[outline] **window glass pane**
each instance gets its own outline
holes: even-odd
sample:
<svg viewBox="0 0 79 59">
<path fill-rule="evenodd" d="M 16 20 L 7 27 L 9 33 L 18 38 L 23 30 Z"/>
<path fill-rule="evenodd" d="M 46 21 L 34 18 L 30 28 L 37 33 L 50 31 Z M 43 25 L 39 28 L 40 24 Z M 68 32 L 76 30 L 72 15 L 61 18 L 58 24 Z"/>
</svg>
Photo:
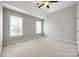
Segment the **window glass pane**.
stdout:
<svg viewBox="0 0 79 59">
<path fill-rule="evenodd" d="M 37 35 L 39 33 L 41 33 L 42 29 L 41 21 L 36 21 L 36 31 Z"/>
<path fill-rule="evenodd" d="M 15 36 L 24 34 L 23 33 L 23 19 L 21 17 L 11 16 L 10 17 L 10 36 Z"/>
</svg>

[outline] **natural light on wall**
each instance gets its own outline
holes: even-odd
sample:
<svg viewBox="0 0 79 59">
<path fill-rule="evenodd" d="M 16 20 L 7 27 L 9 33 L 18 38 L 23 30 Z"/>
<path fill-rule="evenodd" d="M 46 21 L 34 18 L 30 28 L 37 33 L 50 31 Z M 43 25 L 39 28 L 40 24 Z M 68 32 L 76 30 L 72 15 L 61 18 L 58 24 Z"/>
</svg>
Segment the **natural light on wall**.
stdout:
<svg viewBox="0 0 79 59">
<path fill-rule="evenodd" d="M 10 36 L 16 36 L 23 35 L 23 19 L 20 17 L 10 15 Z"/>
<path fill-rule="evenodd" d="M 42 25 L 41 21 L 36 21 L 36 34 L 38 34 L 42 32 Z"/>
</svg>

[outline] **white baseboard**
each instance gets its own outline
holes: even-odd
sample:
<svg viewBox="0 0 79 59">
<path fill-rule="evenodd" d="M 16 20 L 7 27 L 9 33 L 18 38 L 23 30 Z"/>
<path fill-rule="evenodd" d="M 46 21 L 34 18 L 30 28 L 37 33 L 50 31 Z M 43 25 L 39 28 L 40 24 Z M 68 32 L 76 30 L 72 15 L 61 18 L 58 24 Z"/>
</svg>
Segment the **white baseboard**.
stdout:
<svg viewBox="0 0 79 59">
<path fill-rule="evenodd" d="M 12 41 L 8 42 L 10 41 L 6 42 L 4 42 L 3 46 L 5 46 L 18 43 L 21 42 L 31 40 L 35 39 L 33 38 L 29 38 L 25 39 Z"/>
<path fill-rule="evenodd" d="M 31 38 L 21 39 L 21 40 L 9 41 L 6 42 L 6 40 L 3 44 L 3 46 L 11 45 L 14 44 L 26 41 L 33 40 L 41 38 L 42 37 L 29 37 Z"/>
<path fill-rule="evenodd" d="M 69 42 L 67 43 L 77 44 L 77 42 L 76 41 L 72 41 L 65 39 L 54 37 L 48 36 L 46 35 L 45 37 L 50 39 L 54 39 L 58 41 Z"/>
<path fill-rule="evenodd" d="M 48 36 L 49 35 L 45 35 L 44 38 L 53 39 L 54 40 L 66 42 L 74 44 L 78 44 L 77 43 L 76 41 L 72 41 L 60 38 Z M 21 40 L 20 40 L 9 42 L 5 42 L 3 45 L 5 46 L 11 44 L 13 44 L 19 42 L 31 40 L 36 39 L 36 37 L 32 37 L 28 38 L 25 39 Z"/>
<path fill-rule="evenodd" d="M 27 38 L 18 40 L 8 41 L 4 41 L 3 46 L 9 45 L 21 42 L 32 40 L 42 37 L 42 35 L 41 37 L 39 33 L 37 36 L 32 36 L 34 37 L 31 36 Z"/>
</svg>

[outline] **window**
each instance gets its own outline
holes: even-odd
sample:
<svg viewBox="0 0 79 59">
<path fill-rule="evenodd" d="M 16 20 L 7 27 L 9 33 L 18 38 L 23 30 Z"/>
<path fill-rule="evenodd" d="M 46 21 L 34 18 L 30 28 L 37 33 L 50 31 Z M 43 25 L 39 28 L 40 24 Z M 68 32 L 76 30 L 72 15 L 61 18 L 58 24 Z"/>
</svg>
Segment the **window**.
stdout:
<svg viewBox="0 0 79 59">
<path fill-rule="evenodd" d="M 23 19 L 20 17 L 14 16 L 10 16 L 10 36 L 16 36 L 23 35 Z"/>
<path fill-rule="evenodd" d="M 36 21 L 36 34 L 37 34 L 42 32 L 42 26 L 41 21 Z"/>
</svg>

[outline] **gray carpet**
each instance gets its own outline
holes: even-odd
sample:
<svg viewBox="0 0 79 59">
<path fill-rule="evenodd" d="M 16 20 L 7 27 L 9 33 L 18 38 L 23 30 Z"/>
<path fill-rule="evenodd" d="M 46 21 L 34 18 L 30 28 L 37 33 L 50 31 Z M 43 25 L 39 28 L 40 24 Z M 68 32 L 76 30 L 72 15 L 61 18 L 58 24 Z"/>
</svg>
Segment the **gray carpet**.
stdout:
<svg viewBox="0 0 79 59">
<path fill-rule="evenodd" d="M 70 56 L 75 57 L 77 56 L 77 48 L 75 44 L 71 44 L 66 42 L 58 41 L 57 41 L 53 39 L 40 38 L 40 39 L 31 40 L 17 43 L 16 44 L 8 45 L 3 47 L 2 55 L 0 56 L 5 57 L 12 57 L 10 56 L 14 57 L 12 56 L 17 57 L 67 57 L 65 56 L 70 57 L 72 57 Z"/>
</svg>

